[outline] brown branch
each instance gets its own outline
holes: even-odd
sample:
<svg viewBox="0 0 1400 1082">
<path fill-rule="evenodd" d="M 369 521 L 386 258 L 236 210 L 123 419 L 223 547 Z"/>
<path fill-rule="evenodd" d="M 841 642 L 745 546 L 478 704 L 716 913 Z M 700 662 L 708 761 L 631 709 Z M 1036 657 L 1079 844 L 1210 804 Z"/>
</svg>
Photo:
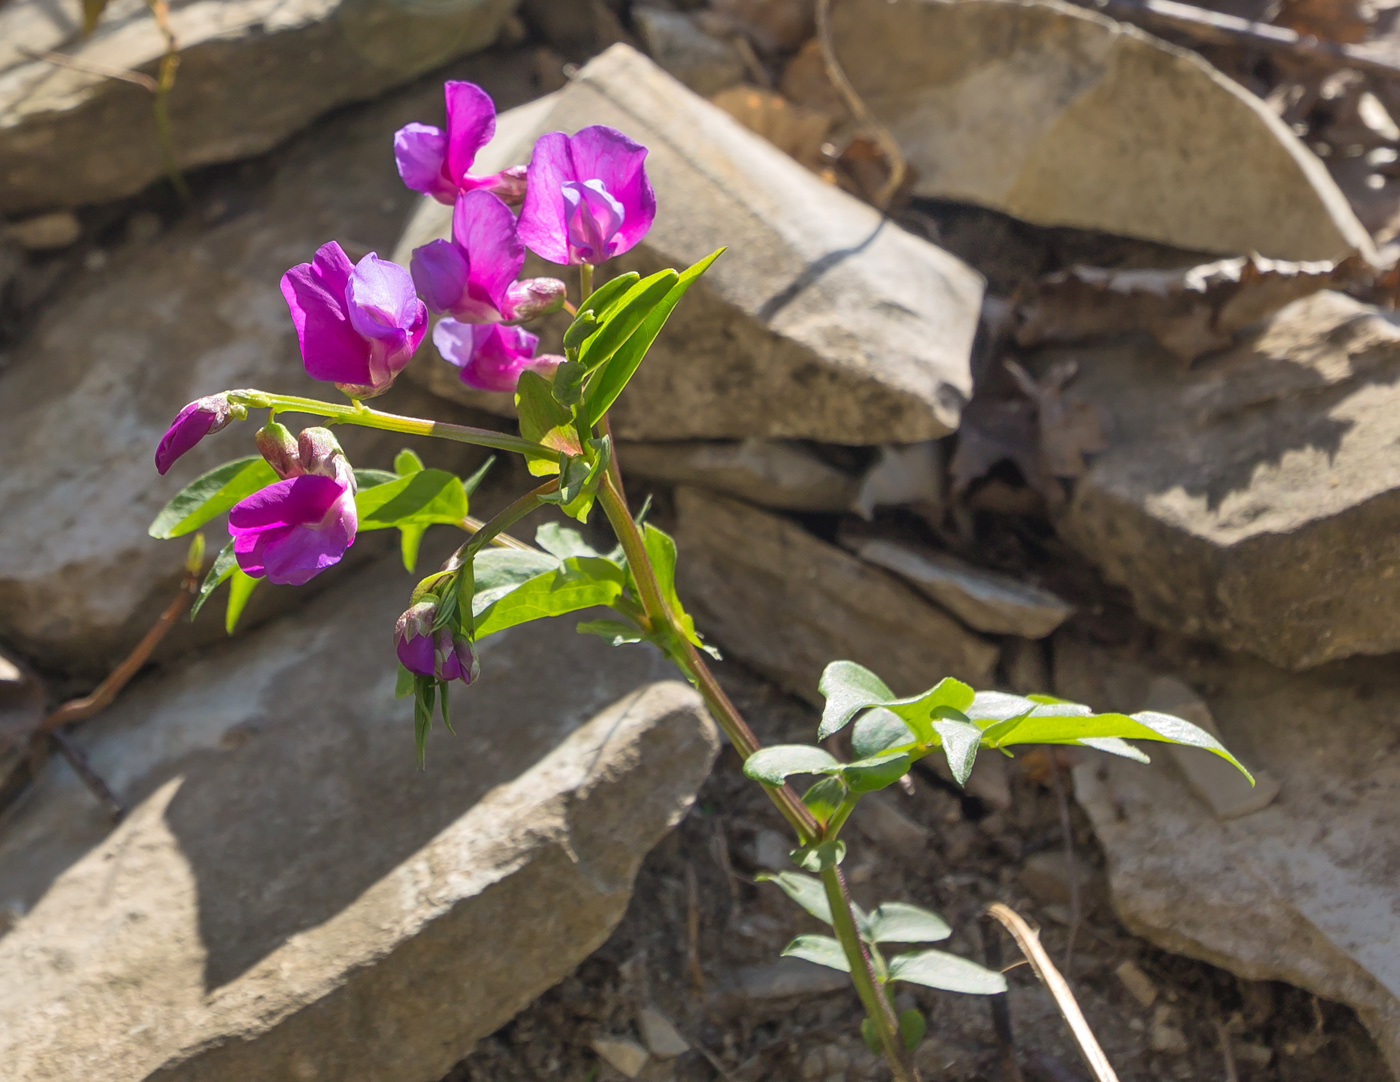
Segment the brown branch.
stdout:
<svg viewBox="0 0 1400 1082">
<path fill-rule="evenodd" d="M 886 211 L 903 184 L 908 170 L 906 159 L 898 142 L 888 128 L 876 118 L 850 81 L 836 56 L 830 24 L 830 9 L 832 0 L 817 0 L 816 11 L 817 36 L 828 78 L 859 124 L 867 130 L 879 145 L 890 166 L 890 174 L 874 199 L 875 206 L 882 211 Z"/>
<path fill-rule="evenodd" d="M 1284 55 L 1332 69 L 1349 68 L 1393 79 L 1400 78 L 1400 57 L 1371 47 L 1338 43 L 1295 32 L 1286 28 L 1223 14 L 1170 0 L 1088 0 L 1082 5 L 1116 19 L 1159 32 L 1178 32 L 1203 43 L 1244 46 Z"/>
</svg>

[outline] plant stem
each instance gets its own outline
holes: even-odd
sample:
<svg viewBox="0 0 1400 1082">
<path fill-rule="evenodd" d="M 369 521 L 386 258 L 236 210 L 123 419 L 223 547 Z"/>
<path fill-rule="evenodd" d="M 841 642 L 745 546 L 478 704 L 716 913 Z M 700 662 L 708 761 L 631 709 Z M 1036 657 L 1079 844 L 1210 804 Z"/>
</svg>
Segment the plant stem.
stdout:
<svg viewBox="0 0 1400 1082">
<path fill-rule="evenodd" d="M 543 504 L 542 497 L 557 490 L 559 485 L 558 479 L 554 478 L 525 494 L 480 526 L 469 540 L 457 550 L 444 567 L 445 570 L 454 570 L 469 561 L 487 544 L 520 519 Z"/>
<path fill-rule="evenodd" d="M 591 264 L 584 263 L 579 266 L 580 286 L 580 308 L 589 297 L 593 291 L 592 281 L 594 268 Z"/>
<path fill-rule="evenodd" d="M 269 408 L 279 412 L 305 413 L 329 418 L 338 422 L 407 434 L 433 437 L 522 454 L 528 457 L 557 462 L 558 453 L 532 441 L 491 430 L 407 417 L 374 410 L 361 404 L 345 405 L 294 396 L 277 395 L 255 390 L 229 391 L 230 400 L 252 408 Z"/>
<path fill-rule="evenodd" d="M 898 1031 L 898 1024 L 891 1006 L 876 977 L 869 954 L 855 924 L 851 901 L 838 865 L 832 864 L 820 872 L 833 918 L 833 928 L 850 965 L 850 974 L 867 1015 L 877 1032 L 881 1046 L 896 1082 L 917 1082 L 918 1075 L 909 1058 Z"/>
</svg>

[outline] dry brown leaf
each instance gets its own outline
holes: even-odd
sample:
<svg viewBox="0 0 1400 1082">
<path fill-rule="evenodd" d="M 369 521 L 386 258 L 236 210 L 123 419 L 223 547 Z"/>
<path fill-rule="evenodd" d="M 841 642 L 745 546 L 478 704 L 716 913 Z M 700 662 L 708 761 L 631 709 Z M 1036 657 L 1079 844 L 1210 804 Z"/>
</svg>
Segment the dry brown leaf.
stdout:
<svg viewBox="0 0 1400 1082">
<path fill-rule="evenodd" d="M 738 121 L 810 169 L 819 170 L 824 163 L 822 148 L 833 121 L 830 115 L 795 105 L 776 92 L 747 86 L 736 86 L 725 90 L 714 96 L 710 101 Z"/>
<path fill-rule="evenodd" d="M 1324 289 L 1346 287 L 1369 278 L 1370 268 L 1355 255 L 1338 263 L 1271 260 L 1255 255 L 1173 270 L 1122 270 L 1076 266 L 1049 276 L 1041 282 L 1033 299 L 1021 308 L 1021 323 L 1015 335 L 1020 346 L 1070 342 L 1144 330 L 1187 364 L 1204 354 L 1230 346 L 1237 332 L 1261 320 L 1296 299 Z"/>
</svg>

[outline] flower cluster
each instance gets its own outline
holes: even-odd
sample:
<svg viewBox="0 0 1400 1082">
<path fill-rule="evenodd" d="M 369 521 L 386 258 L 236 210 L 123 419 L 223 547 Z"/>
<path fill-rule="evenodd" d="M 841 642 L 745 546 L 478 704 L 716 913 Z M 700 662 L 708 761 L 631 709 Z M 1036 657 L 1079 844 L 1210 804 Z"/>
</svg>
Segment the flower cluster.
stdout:
<svg viewBox="0 0 1400 1082">
<path fill-rule="evenodd" d="M 405 185 L 453 207 L 451 237 L 416 248 L 406 269 L 371 252 L 355 262 L 333 241 L 284 274 L 281 283 L 308 376 L 334 385 L 354 401 L 384 394 L 411 360 L 428 330 L 429 312 L 439 317 L 431 338 L 442 358 L 459 369 L 462 383 L 484 391 L 511 392 L 526 369 L 550 375 L 564 358 L 536 354 L 539 338 L 518 325 L 566 305 L 566 284 L 555 277 L 520 278 L 528 250 L 557 265 L 597 264 L 631 249 L 647 234 L 655 215 L 655 198 L 644 168 L 646 149 L 612 128 L 594 125 L 571 136 L 555 131 L 538 139 L 528 165 L 480 176 L 470 170 L 495 131 L 495 108 L 489 96 L 475 84 L 451 80 L 445 84 L 447 130 L 413 122 L 396 132 L 393 154 Z M 259 433 L 258 448 L 281 479 L 239 501 L 228 513 L 234 556 L 245 575 L 299 585 L 340 560 L 356 536 L 355 475 L 334 437 L 324 428 L 306 429 L 295 441 L 283 426 L 271 422 Z M 410 671 L 439 679 L 470 679 L 475 665 L 421 613 L 399 627 L 400 656 Z M 248 414 L 225 394 L 199 399 L 182 409 L 158 446 L 155 463 L 161 475 L 205 436 Z"/>
</svg>

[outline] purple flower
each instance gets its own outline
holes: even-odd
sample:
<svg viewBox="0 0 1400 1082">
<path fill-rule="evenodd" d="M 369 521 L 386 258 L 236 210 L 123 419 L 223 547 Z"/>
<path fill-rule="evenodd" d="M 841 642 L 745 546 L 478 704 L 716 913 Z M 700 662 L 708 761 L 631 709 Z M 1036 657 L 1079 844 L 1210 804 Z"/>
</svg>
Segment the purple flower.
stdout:
<svg viewBox="0 0 1400 1082">
<path fill-rule="evenodd" d="M 495 324 L 486 325 L 462 323 L 451 319 L 442 319 L 434 329 L 433 341 L 444 359 L 459 368 L 462 382 L 477 389 L 500 392 L 513 392 L 522 371 L 529 369 L 548 375 L 564 358 L 550 355 L 535 357 L 539 337 L 518 327 Z"/>
<path fill-rule="evenodd" d="M 427 307 L 418 299 L 408 271 L 371 253 L 354 266 L 337 243 L 331 242 L 318 249 L 312 262 L 299 264 L 284 274 L 280 287 L 292 313 L 307 374 L 316 379 L 331 382 L 352 397 L 369 397 L 384 392 L 412 357 L 427 330 Z"/>
<path fill-rule="evenodd" d="M 505 203 L 487 191 L 471 191 L 458 195 L 453 214 L 452 240 L 436 240 L 414 250 L 410 266 L 413 280 L 429 309 L 467 323 L 515 322 L 562 308 L 566 290 L 564 283 L 551 277 L 516 281 L 525 261 L 525 249 L 517 235 L 515 217 Z"/>
<path fill-rule="evenodd" d="M 225 393 L 198 399 L 182 408 L 158 444 L 154 461 L 160 475 L 165 475 L 177 459 L 190 450 L 206 435 L 219 431 L 234 419 L 243 420 L 247 415 L 246 408 L 231 406 Z"/>
<path fill-rule="evenodd" d="M 445 627 L 433 631 L 437 615 L 437 605 L 430 601 L 424 601 L 414 605 L 400 616 L 395 629 L 396 651 L 398 658 L 405 668 L 416 675 L 432 676 L 445 681 L 460 679 L 470 685 L 479 674 L 479 663 L 469 640 Z"/>
<path fill-rule="evenodd" d="M 525 193 L 525 170 L 518 166 L 490 176 L 472 176 L 469 171 L 477 154 L 494 136 L 496 119 L 493 101 L 480 87 L 468 82 L 448 81 L 444 86 L 447 114 L 447 130 L 419 123 L 412 123 L 397 131 L 394 140 L 394 151 L 400 177 L 409 188 L 430 195 L 444 204 L 452 204 L 460 191 L 485 190 L 496 193 L 512 203 L 519 203 Z"/>
<path fill-rule="evenodd" d="M 528 186 L 519 222 L 519 235 L 528 248 L 556 264 L 597 264 L 631 249 L 646 235 L 655 217 L 655 197 L 643 165 L 648 150 L 609 126 L 591 126 L 570 137 L 560 132 L 546 134 L 536 142 L 528 171 Z"/>
<path fill-rule="evenodd" d="M 357 527 L 354 473 L 331 432 L 323 428 L 305 429 L 298 439 L 298 462 L 293 467 L 306 472 L 280 480 L 239 502 L 229 512 L 228 527 L 234 541 L 234 555 L 244 573 L 280 584 L 300 585 L 339 561 L 355 538 Z"/>
</svg>

